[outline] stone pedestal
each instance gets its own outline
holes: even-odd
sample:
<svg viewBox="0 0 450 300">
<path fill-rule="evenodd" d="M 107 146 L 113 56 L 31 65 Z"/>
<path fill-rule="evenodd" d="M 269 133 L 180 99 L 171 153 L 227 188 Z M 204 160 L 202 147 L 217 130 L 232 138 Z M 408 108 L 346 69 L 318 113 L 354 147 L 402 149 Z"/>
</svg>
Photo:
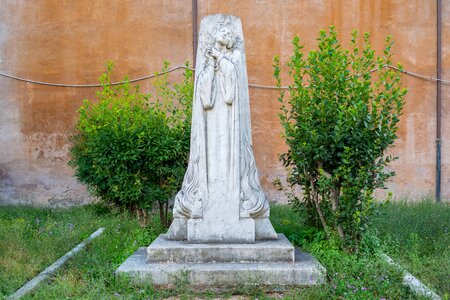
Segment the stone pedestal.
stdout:
<svg viewBox="0 0 450 300">
<path fill-rule="evenodd" d="M 202 220 L 192 219 L 187 222 L 187 238 L 190 243 L 212 243 L 216 242 L 225 243 L 231 242 L 238 243 L 251 243 L 255 242 L 255 220 L 248 218 L 239 220 L 237 215 L 235 222 L 219 222 L 213 219 L 203 218 Z"/>
<path fill-rule="evenodd" d="M 125 261 L 116 271 L 117 275 L 125 274 L 133 279 L 136 283 L 168 286 L 175 286 L 181 281 L 188 282 L 190 286 L 209 286 L 213 287 L 236 286 L 248 284 L 259 284 L 268 286 L 275 285 L 285 285 L 289 286 L 322 284 L 325 279 L 325 270 L 313 257 L 293 247 L 291 243 L 280 233 L 279 238 L 275 240 L 257 242 L 250 244 L 214 244 L 210 243 L 204 244 L 191 244 L 184 241 L 175 241 L 167 240 L 164 235 L 159 236 L 148 248 L 141 248 Z"/>
<path fill-rule="evenodd" d="M 225 263 L 244 262 L 294 262 L 294 247 L 281 233 L 278 240 L 262 241 L 250 244 L 239 244 L 235 243 L 229 244 L 214 244 L 210 243 L 200 244 L 192 244 L 185 241 L 176 241 L 166 240 L 165 235 L 161 235 L 147 248 L 148 260 L 151 263 L 196 263 L 221 262 Z"/>
</svg>

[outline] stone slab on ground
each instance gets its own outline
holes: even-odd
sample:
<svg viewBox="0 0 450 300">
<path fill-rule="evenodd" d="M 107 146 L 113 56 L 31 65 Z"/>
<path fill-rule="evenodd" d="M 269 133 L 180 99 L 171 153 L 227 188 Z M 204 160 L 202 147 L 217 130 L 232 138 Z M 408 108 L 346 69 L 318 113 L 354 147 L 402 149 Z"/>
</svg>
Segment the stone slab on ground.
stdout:
<svg viewBox="0 0 450 300">
<path fill-rule="evenodd" d="M 237 243 L 229 244 L 217 243 L 209 244 L 193 244 L 186 241 L 176 241 L 166 239 L 166 235 L 162 233 L 147 249 L 148 257 L 148 261 L 152 263 L 167 262 L 190 263 L 215 262 L 294 262 L 294 248 L 283 234 L 278 234 L 278 240 L 259 241 L 249 244 L 241 244 Z"/>
<path fill-rule="evenodd" d="M 123 275 L 129 277 L 136 283 L 169 286 L 174 286 L 182 282 L 187 282 L 192 286 L 237 286 L 247 284 L 259 284 L 268 286 L 275 285 L 300 286 L 313 285 L 322 284 L 325 280 L 325 270 L 321 264 L 310 255 L 295 248 L 295 262 L 261 262 L 233 263 L 229 262 L 213 263 L 150 263 L 147 259 L 147 252 L 145 247 L 141 247 L 120 266 L 116 271 L 116 276 Z"/>
</svg>

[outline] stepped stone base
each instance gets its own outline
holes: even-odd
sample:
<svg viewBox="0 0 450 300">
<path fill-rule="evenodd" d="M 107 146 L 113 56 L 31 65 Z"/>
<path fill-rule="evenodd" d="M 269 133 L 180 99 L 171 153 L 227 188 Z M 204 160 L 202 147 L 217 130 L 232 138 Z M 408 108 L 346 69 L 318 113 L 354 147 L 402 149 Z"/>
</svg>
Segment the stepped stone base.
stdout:
<svg viewBox="0 0 450 300">
<path fill-rule="evenodd" d="M 294 246 L 280 233 L 277 240 L 259 241 L 249 244 L 217 244 L 193 244 L 186 241 L 175 241 L 166 239 L 166 235 L 160 235 L 147 249 L 148 257 L 148 261 L 152 263 L 165 262 L 190 263 L 213 262 L 284 262 L 294 262 Z"/>
<path fill-rule="evenodd" d="M 259 242 L 251 244 L 187 244 L 186 242 L 168 241 L 162 235 L 146 249 L 143 247 L 139 249 L 122 264 L 116 271 L 117 276 L 125 275 L 131 277 L 136 283 L 173 286 L 186 281 L 192 286 L 211 286 L 215 287 L 232 286 L 247 284 L 276 285 L 312 285 L 324 283 L 325 277 L 325 269 L 312 256 L 293 247 L 283 235 L 279 235 L 279 240 Z"/>
</svg>

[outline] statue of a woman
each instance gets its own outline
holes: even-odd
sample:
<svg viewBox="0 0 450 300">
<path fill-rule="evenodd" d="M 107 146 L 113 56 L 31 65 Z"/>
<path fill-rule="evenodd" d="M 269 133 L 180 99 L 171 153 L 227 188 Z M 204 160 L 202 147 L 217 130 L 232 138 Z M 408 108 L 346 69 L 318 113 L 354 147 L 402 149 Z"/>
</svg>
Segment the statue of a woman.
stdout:
<svg viewBox="0 0 450 300">
<path fill-rule="evenodd" d="M 238 165 L 233 164 L 233 131 L 234 107 L 233 103 L 237 94 L 237 71 L 234 63 L 238 63 L 240 54 L 238 50 L 233 50 L 233 33 L 229 27 L 221 27 L 215 35 L 215 46 L 207 49 L 205 55 L 205 66 L 198 76 L 197 83 L 197 92 L 200 100 L 205 111 L 206 145 L 207 185 L 209 196 L 208 204 L 213 204 L 214 199 L 226 199 L 232 195 L 228 194 L 232 191 L 234 168 Z"/>
<path fill-rule="evenodd" d="M 212 15 L 202 20 L 199 38 L 194 95 L 190 158 L 182 188 L 175 198 L 174 211 L 174 221 L 166 237 L 172 239 L 186 239 L 193 242 L 251 242 L 257 239 L 274 239 L 278 237 L 268 219 L 269 206 L 259 182 L 251 142 L 250 116 L 247 77 L 241 24 L 239 18 L 223 15 Z"/>
</svg>

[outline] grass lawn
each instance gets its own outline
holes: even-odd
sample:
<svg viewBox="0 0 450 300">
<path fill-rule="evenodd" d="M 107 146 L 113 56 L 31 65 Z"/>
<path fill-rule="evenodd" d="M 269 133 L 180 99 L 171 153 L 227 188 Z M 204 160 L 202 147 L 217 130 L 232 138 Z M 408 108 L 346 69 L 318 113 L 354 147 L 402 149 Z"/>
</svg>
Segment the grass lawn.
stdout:
<svg viewBox="0 0 450 300">
<path fill-rule="evenodd" d="M 303 225 L 301 216 L 286 206 L 276 206 L 272 208 L 271 219 L 277 231 L 282 232 L 294 243 L 313 253 L 328 270 L 328 281 L 324 286 L 307 288 L 281 288 L 275 293 L 267 293 L 260 287 L 237 287 L 233 290 L 217 292 L 188 290 L 183 284 L 172 290 L 135 286 L 125 281 L 115 279 L 114 270 L 140 246 L 146 246 L 163 231 L 156 217 L 151 220 L 151 226 L 145 229 L 140 228 L 135 219 L 127 214 L 108 210 L 97 204 L 69 209 L 43 209 L 24 207 L 0 207 L 0 299 L 6 297 L 100 227 L 105 227 L 105 232 L 74 257 L 50 280 L 41 284 L 38 289 L 24 298 L 43 299 L 142 299 L 172 297 L 191 298 L 196 296 L 204 298 L 225 297 L 240 295 L 262 299 L 281 297 L 288 299 L 383 299 L 416 298 L 401 282 L 401 273 L 373 254 L 351 255 L 340 251 L 330 241 L 308 241 L 305 237 L 310 236 L 310 231 Z M 449 236 L 450 206 L 431 203 L 410 204 L 392 203 L 383 206 L 381 214 L 375 219 L 372 229 L 380 239 L 374 238 L 381 248 L 421 280 L 432 287 L 446 300 L 449 296 Z"/>
<path fill-rule="evenodd" d="M 383 245 L 384 251 L 420 280 L 446 299 L 450 298 L 450 206 L 448 204 L 437 204 L 430 201 L 425 201 L 416 203 L 399 203 L 383 206 L 379 215 L 375 218 L 373 226 L 381 240 Z"/>
</svg>

